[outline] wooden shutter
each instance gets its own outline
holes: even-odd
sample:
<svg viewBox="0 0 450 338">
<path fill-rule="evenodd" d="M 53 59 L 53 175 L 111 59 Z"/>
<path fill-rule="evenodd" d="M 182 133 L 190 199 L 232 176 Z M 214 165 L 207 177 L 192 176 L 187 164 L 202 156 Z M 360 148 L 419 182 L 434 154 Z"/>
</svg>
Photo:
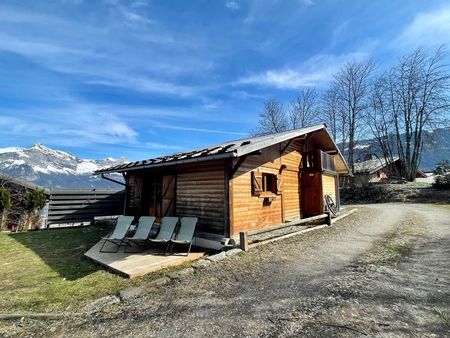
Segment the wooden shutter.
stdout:
<svg viewBox="0 0 450 338">
<path fill-rule="evenodd" d="M 283 177 L 281 173 L 276 175 L 276 188 L 277 186 L 276 192 L 277 194 L 281 194 L 283 190 Z"/>
<path fill-rule="evenodd" d="M 252 195 L 255 196 L 259 196 L 263 190 L 263 179 L 262 174 L 258 171 L 253 171 L 251 172 L 252 188 Z"/>
</svg>

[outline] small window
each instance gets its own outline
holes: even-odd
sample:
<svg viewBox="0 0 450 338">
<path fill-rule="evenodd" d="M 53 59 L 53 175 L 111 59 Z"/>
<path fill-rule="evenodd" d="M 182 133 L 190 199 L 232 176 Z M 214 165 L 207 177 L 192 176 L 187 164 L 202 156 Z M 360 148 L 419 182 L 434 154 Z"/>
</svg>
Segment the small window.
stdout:
<svg viewBox="0 0 450 338">
<path fill-rule="evenodd" d="M 282 186 L 281 175 L 280 177 L 275 174 L 271 173 L 261 173 L 258 169 L 258 171 L 251 171 L 252 177 L 252 196 L 258 196 L 276 194 L 281 194 L 282 190 Z"/>
<path fill-rule="evenodd" d="M 262 176 L 262 191 L 265 192 L 271 192 L 275 194 L 277 193 L 277 177 L 275 174 L 263 173 Z"/>
</svg>

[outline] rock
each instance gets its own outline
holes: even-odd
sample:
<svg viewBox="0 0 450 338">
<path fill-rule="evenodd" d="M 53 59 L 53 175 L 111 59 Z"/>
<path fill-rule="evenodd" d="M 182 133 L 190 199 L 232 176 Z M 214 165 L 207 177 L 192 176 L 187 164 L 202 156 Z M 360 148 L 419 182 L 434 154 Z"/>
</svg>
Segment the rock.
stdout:
<svg viewBox="0 0 450 338">
<path fill-rule="evenodd" d="M 211 256 L 208 256 L 206 259 L 213 262 L 217 262 L 222 260 L 226 258 L 227 256 L 225 252 L 223 251 L 219 253 Z"/>
<path fill-rule="evenodd" d="M 200 260 L 199 260 L 193 263 L 192 266 L 194 268 L 200 268 L 205 267 L 211 264 L 211 261 L 210 260 L 202 259 Z"/>
<path fill-rule="evenodd" d="M 153 286 L 161 286 L 165 285 L 170 282 L 170 278 L 164 276 L 164 277 L 159 278 L 152 281 L 149 284 Z"/>
<path fill-rule="evenodd" d="M 172 272 L 167 274 L 168 277 L 172 279 L 180 279 L 184 277 L 193 273 L 194 271 L 195 270 L 191 267 L 190 267 L 177 271 Z"/>
<path fill-rule="evenodd" d="M 106 306 L 114 304 L 120 303 L 120 299 L 116 296 L 107 296 L 100 298 L 89 304 L 85 307 L 85 312 L 88 314 L 93 314 L 97 312 L 102 311 Z"/>
<path fill-rule="evenodd" d="M 144 288 L 142 287 L 130 287 L 123 290 L 119 293 L 119 296 L 120 300 L 124 301 L 129 300 L 135 298 L 140 295 L 144 292 Z"/>
<path fill-rule="evenodd" d="M 242 252 L 243 252 L 243 250 L 238 248 L 233 248 L 235 249 L 232 249 L 228 251 L 226 251 L 226 256 L 233 256 Z"/>
</svg>

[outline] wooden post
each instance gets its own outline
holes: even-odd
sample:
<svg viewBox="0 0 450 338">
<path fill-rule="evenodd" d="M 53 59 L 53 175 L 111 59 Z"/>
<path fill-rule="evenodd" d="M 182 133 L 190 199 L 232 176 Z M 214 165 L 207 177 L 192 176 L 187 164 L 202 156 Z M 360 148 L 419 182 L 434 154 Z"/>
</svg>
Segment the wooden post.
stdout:
<svg viewBox="0 0 450 338">
<path fill-rule="evenodd" d="M 330 225 L 333 223 L 331 222 L 332 216 L 330 211 L 326 211 L 327 216 L 326 220 L 326 224 L 329 225 Z"/>
<path fill-rule="evenodd" d="M 248 243 L 248 239 L 247 232 L 240 232 L 240 247 L 243 251 L 247 251 L 249 250 Z"/>
</svg>

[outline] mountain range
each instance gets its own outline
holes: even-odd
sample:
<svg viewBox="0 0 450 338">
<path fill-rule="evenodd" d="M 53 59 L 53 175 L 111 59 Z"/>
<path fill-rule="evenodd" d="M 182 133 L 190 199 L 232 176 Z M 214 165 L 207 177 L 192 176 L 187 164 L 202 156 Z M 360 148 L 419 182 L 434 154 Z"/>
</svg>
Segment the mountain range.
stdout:
<svg viewBox="0 0 450 338">
<path fill-rule="evenodd" d="M 41 144 L 37 144 L 29 148 L 22 148 L 16 147 L 4 148 L 0 148 L 0 173 L 31 182 L 37 185 L 47 188 L 76 188 L 80 189 L 97 188 L 120 189 L 122 186 L 97 176 L 92 175 L 92 171 L 111 166 L 127 163 L 127 159 L 123 158 L 118 159 L 108 158 L 100 160 L 95 160 L 81 159 L 70 153 L 49 148 Z M 117 180 L 123 180 L 121 175 L 117 174 L 113 178 Z"/>
</svg>

